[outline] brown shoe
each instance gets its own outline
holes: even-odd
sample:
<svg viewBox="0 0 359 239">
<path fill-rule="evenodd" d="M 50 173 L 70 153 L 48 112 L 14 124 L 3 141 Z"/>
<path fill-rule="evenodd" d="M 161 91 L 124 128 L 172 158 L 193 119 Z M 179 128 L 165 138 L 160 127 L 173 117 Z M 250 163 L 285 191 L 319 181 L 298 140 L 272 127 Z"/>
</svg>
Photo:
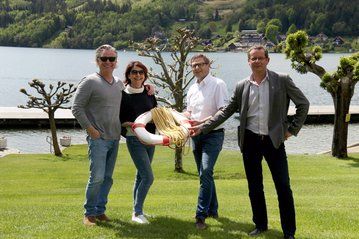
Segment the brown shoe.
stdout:
<svg viewBox="0 0 359 239">
<path fill-rule="evenodd" d="M 84 216 L 83 220 L 83 224 L 87 226 L 95 226 L 96 224 L 96 220 L 95 216 Z"/>
<path fill-rule="evenodd" d="M 195 224 L 197 229 L 199 230 L 203 230 L 207 228 L 207 226 L 205 222 L 205 219 L 197 218 L 196 217 L 196 222 Z"/>
<path fill-rule="evenodd" d="M 108 222 L 112 220 L 104 214 L 102 214 L 97 216 L 96 215 L 96 219 L 97 219 L 102 222 Z"/>
</svg>

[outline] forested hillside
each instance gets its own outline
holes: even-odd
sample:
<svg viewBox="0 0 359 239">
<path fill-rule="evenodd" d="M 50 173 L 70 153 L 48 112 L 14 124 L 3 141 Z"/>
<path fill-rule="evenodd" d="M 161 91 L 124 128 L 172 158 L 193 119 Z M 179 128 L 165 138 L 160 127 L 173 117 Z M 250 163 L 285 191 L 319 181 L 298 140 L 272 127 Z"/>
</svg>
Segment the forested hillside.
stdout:
<svg viewBox="0 0 359 239">
<path fill-rule="evenodd" d="M 359 7 L 356 1 L 342 0 L 237 0 L 214 0 L 210 1 L 194 0 L 39 0 L 0 0 L 0 45 L 7 46 L 49 47 L 64 48 L 93 48 L 104 43 L 109 43 L 119 48 L 127 47 L 130 41 L 141 41 L 150 36 L 156 36 L 163 39 L 170 38 L 175 28 L 185 26 L 195 29 L 197 34 L 204 39 L 209 39 L 215 36 L 225 36 L 244 29 L 256 29 L 260 32 L 272 31 L 276 34 L 285 34 L 288 30 L 303 29 L 312 35 L 322 32 L 329 36 L 359 36 Z"/>
</svg>

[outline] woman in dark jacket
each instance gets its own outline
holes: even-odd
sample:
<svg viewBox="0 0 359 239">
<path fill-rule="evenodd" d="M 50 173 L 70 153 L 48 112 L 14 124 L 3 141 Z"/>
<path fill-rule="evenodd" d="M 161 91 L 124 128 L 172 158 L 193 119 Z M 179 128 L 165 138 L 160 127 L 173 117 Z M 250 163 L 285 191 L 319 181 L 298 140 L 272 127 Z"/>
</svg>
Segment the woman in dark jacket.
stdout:
<svg viewBox="0 0 359 239">
<path fill-rule="evenodd" d="M 123 93 L 121 105 L 120 119 L 122 125 L 125 129 L 123 134 L 126 138 L 126 143 L 132 159 L 137 169 L 133 192 L 134 201 L 134 205 L 132 217 L 132 221 L 137 223 L 144 224 L 149 223 L 143 212 L 143 205 L 147 194 L 153 182 L 154 178 L 151 166 L 152 159 L 154 154 L 155 146 L 145 145 L 141 143 L 132 130 L 131 127 L 136 118 L 143 113 L 149 111 L 158 105 L 154 95 L 148 95 L 146 88 L 143 86 L 148 77 L 148 71 L 145 65 L 138 61 L 134 61 L 129 63 L 126 69 L 125 74 L 126 79 L 125 82 L 126 87 Z M 151 133 L 155 133 L 155 125 L 149 122 L 146 126 L 147 131 Z"/>
</svg>

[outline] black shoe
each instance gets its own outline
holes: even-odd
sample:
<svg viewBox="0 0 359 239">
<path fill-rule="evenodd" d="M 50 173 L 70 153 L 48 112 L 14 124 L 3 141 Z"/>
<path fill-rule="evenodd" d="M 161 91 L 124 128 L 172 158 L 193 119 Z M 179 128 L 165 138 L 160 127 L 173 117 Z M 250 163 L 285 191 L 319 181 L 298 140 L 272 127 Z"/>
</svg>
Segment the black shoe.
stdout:
<svg viewBox="0 0 359 239">
<path fill-rule="evenodd" d="M 294 235 L 286 235 L 285 234 L 284 239 L 295 239 Z"/>
<path fill-rule="evenodd" d="M 216 219 L 220 218 L 219 217 L 218 213 L 212 213 L 214 214 L 210 213 L 209 212 L 208 217 Z"/>
<path fill-rule="evenodd" d="M 205 219 L 197 218 L 196 219 L 196 224 L 195 222 L 196 227 L 198 230 L 202 230 L 207 228 L 207 226 L 205 222 Z"/>
<path fill-rule="evenodd" d="M 249 233 L 248 234 L 248 235 L 253 237 L 257 236 L 266 231 L 267 231 L 267 229 L 263 229 L 255 228 L 254 230 Z"/>
</svg>

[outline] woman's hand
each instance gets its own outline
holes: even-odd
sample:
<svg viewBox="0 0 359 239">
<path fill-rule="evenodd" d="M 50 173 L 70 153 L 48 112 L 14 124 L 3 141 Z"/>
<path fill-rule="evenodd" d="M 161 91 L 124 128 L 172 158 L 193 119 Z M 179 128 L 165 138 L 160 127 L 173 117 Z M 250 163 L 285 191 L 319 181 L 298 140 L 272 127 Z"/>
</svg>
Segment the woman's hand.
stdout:
<svg viewBox="0 0 359 239">
<path fill-rule="evenodd" d="M 145 89 L 148 91 L 148 95 L 154 95 L 155 93 L 155 86 L 154 86 L 150 84 L 146 84 L 145 86 L 144 84 Z"/>
<path fill-rule="evenodd" d="M 121 124 L 123 125 L 121 126 L 126 127 L 132 127 L 133 123 L 134 122 L 125 122 Z"/>
</svg>

